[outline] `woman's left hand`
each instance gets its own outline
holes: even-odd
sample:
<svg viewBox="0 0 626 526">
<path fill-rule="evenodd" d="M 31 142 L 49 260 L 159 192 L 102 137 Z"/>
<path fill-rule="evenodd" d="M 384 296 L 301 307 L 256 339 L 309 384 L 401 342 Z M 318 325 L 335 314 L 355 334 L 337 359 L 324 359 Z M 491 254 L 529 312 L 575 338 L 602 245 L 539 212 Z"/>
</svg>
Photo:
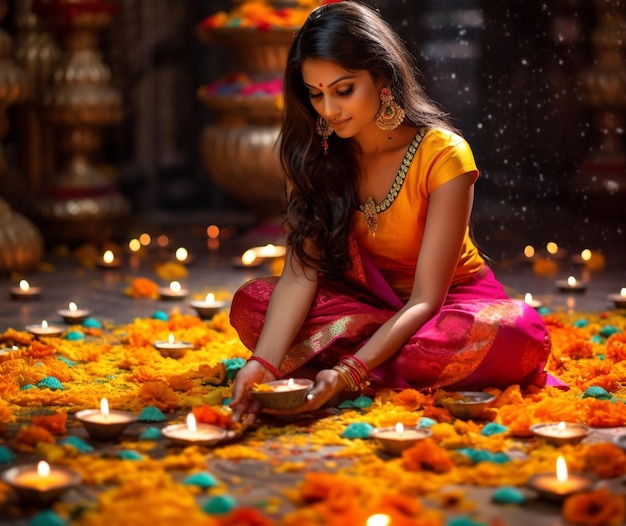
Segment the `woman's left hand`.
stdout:
<svg viewBox="0 0 626 526">
<path fill-rule="evenodd" d="M 261 410 L 263 413 L 281 416 L 295 415 L 314 411 L 320 408 L 341 392 L 347 387 L 344 381 L 336 370 L 332 369 L 325 369 L 318 372 L 315 379 L 315 383 L 312 389 L 308 392 L 306 400 L 299 406 L 288 410 L 266 409 Z"/>
</svg>

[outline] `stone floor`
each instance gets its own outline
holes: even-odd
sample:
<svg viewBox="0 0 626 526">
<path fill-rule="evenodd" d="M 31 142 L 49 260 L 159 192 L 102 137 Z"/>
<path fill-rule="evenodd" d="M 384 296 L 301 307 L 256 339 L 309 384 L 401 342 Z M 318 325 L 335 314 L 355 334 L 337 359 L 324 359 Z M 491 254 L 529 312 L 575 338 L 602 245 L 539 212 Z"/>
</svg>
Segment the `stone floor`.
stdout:
<svg viewBox="0 0 626 526">
<path fill-rule="evenodd" d="M 32 286 L 39 286 L 43 290 L 37 301 L 13 301 L 8 290 L 16 285 L 17 276 L 0 276 L 0 315 L 0 331 L 10 327 L 19 328 L 43 320 L 58 321 L 57 309 L 66 308 L 70 300 L 91 311 L 93 316 L 118 323 L 149 315 L 156 309 L 168 310 L 175 307 L 184 311 L 193 312 L 186 302 L 131 300 L 123 293 L 132 277 L 141 276 L 157 280 L 153 267 L 155 262 L 173 258 L 173 251 L 180 246 L 187 248 L 193 259 L 189 267 L 189 276 L 182 281 L 192 295 L 219 289 L 232 292 L 247 279 L 268 273 L 268 264 L 244 269 L 232 263 L 248 248 L 269 243 L 284 244 L 279 222 L 269 221 L 257 224 L 248 215 L 235 213 L 229 214 L 192 213 L 176 215 L 159 214 L 136 219 L 129 238 L 147 231 L 152 237 L 149 256 L 140 260 L 125 257 L 122 267 L 115 269 L 85 269 L 67 253 L 51 249 L 44 257 L 42 269 L 26 277 Z M 559 210 L 546 206 L 525 212 L 532 221 L 513 213 L 502 205 L 491 202 L 474 209 L 473 234 L 479 247 L 489 258 L 491 266 L 512 297 L 522 297 L 528 292 L 552 309 L 571 309 L 596 311 L 610 308 L 612 304 L 606 297 L 610 294 L 617 294 L 626 284 L 626 238 L 623 221 L 616 217 L 581 219 L 574 210 Z M 559 292 L 555 284 L 571 275 L 583 276 L 581 267 L 571 262 L 585 247 L 601 254 L 605 263 L 601 270 L 587 273 L 588 286 L 584 294 L 567 294 Z M 545 253 L 545 243 L 556 241 L 565 257 L 553 260 L 557 265 L 555 274 L 538 274 L 522 255 L 526 244 L 534 245 L 538 254 Z M 206 227 L 213 224 L 220 226 L 223 238 L 218 247 L 208 248 Z M 156 237 L 164 232 L 169 238 L 169 247 L 157 250 Z"/>
</svg>

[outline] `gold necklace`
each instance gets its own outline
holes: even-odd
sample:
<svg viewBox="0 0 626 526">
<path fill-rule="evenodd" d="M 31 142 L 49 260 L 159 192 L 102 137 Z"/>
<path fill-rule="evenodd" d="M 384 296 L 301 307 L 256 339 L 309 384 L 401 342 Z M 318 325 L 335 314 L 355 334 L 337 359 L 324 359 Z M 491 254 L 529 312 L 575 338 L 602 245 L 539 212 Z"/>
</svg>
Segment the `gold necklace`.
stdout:
<svg viewBox="0 0 626 526">
<path fill-rule="evenodd" d="M 366 199 L 365 203 L 358 206 L 364 215 L 364 219 L 372 235 L 375 235 L 378 227 L 378 214 L 387 209 L 393 202 L 397 196 L 403 184 L 412 160 L 426 132 L 426 128 L 421 128 L 412 141 L 404 157 L 393 184 L 389 192 L 383 201 L 377 205 L 371 196 Z"/>
</svg>

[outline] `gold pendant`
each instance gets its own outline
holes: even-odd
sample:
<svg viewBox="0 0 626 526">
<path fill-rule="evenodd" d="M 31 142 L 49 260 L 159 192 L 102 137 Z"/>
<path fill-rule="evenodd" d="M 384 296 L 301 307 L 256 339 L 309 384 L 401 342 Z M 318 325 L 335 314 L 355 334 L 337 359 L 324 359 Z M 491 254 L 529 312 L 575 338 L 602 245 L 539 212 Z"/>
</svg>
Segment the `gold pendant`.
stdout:
<svg viewBox="0 0 626 526">
<path fill-rule="evenodd" d="M 362 208 L 363 213 L 365 221 L 370 231 L 375 235 L 378 225 L 376 207 L 375 203 L 372 197 L 368 197 L 365 203 Z"/>
</svg>

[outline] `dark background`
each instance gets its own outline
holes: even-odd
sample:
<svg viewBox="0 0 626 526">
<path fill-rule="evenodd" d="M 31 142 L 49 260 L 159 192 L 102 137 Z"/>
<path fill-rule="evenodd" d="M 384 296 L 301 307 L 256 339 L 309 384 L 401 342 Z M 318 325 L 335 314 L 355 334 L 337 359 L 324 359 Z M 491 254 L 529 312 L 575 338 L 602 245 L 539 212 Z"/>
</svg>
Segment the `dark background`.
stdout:
<svg viewBox="0 0 626 526">
<path fill-rule="evenodd" d="M 482 175 L 477 187 L 476 215 L 499 223 L 500 230 L 515 230 L 517 225 L 558 230 L 564 225 L 538 222 L 533 210 L 549 208 L 569 222 L 569 214 L 584 214 L 586 224 L 598 217 L 606 218 L 607 206 L 601 199 L 586 199 L 588 191 L 580 172 L 586 158 L 598 147 L 603 131 L 594 128 L 592 109 L 585 102 L 584 76 L 596 59 L 591 38 L 597 22 L 594 2 L 583 0 L 511 0 L 382 0 L 374 3 L 397 30 L 415 55 L 427 93 L 449 113 L 472 146 Z M 238 201 L 217 187 L 199 161 L 198 144 L 200 132 L 213 117 L 196 95 L 197 89 L 230 71 L 234 63 L 226 48 L 200 41 L 193 28 L 212 12 L 233 7 L 227 0 L 120 0 L 121 9 L 112 26 L 102 34 L 101 46 L 105 62 L 112 68 L 112 84 L 122 92 L 125 106 L 124 122 L 107 131 L 100 161 L 114 167 L 118 189 L 131 201 L 135 213 L 207 211 L 246 211 Z M 22 147 L 10 132 L 5 145 L 10 158 Z M 609 219 L 623 225 L 623 211 Z M 3 23 L 12 32 L 11 11 Z M 3 184 L 7 186 L 18 176 L 9 174 Z"/>
</svg>

